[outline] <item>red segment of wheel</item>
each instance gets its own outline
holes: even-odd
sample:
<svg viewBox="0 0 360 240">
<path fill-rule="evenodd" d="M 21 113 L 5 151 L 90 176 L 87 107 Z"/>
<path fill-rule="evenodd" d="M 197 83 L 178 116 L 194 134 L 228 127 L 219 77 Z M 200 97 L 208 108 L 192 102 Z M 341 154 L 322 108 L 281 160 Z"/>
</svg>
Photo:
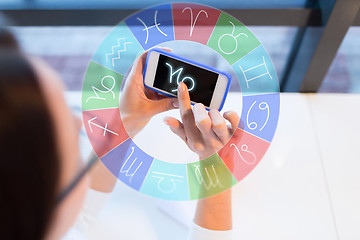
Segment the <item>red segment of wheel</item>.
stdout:
<svg viewBox="0 0 360 240">
<path fill-rule="evenodd" d="M 263 157 L 265 153 L 270 145 L 270 143 L 255 136 L 239 128 L 237 129 L 232 137 L 224 146 L 218 153 L 221 158 L 226 165 L 233 174 L 238 181 L 242 180 L 245 177 L 253 170 Z"/>
<path fill-rule="evenodd" d="M 93 110 L 87 111 L 83 111 L 83 120 L 86 131 L 91 144 L 98 157 L 101 158 L 117 146 L 129 138 L 127 133 L 121 120 L 120 115 L 119 108 L 113 108 L 111 109 Z"/>
<path fill-rule="evenodd" d="M 203 5 L 193 4 L 176 3 L 172 5 L 175 40 L 186 40 L 198 42 L 206 45 L 211 35 L 221 13 L 221 11 L 216 9 L 211 8 Z"/>
</svg>

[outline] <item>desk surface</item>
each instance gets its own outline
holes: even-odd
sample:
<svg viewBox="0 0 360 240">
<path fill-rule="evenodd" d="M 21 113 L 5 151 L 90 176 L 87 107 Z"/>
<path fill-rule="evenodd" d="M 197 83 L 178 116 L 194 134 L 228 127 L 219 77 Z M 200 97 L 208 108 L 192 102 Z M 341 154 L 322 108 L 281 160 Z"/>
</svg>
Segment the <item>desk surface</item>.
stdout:
<svg viewBox="0 0 360 240">
<path fill-rule="evenodd" d="M 244 239 L 327 239 L 360 239 L 360 153 L 358 137 L 360 133 L 360 95 L 322 94 L 287 94 L 281 94 L 281 109 L 278 128 L 270 148 L 260 163 L 252 173 L 233 188 L 233 214 L 235 235 Z M 105 208 L 99 219 L 87 234 L 92 239 L 186 239 L 187 226 L 191 221 L 194 209 L 194 202 L 177 203 L 157 200 L 137 192 L 118 182 L 110 202 Z M 65 97 L 71 107 L 79 110 L 80 100 L 80 93 L 68 92 Z M 85 137 L 80 142 L 85 153 L 90 147 Z M 145 133 L 144 139 L 148 139 Z"/>
</svg>

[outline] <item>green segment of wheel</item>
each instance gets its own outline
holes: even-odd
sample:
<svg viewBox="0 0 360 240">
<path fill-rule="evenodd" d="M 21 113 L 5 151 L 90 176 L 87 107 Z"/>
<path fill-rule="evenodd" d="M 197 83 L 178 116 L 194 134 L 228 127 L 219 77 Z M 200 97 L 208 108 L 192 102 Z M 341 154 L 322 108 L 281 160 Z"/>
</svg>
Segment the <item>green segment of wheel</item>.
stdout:
<svg viewBox="0 0 360 240">
<path fill-rule="evenodd" d="M 86 74 L 83 86 L 82 102 L 82 106 L 83 110 L 92 110 L 99 109 L 114 108 L 119 107 L 119 97 L 121 85 L 124 77 L 120 74 L 113 71 L 94 62 L 90 62 Z"/>
<path fill-rule="evenodd" d="M 238 182 L 236 180 L 217 153 L 215 154 L 209 157 L 198 162 L 187 164 L 190 199 L 199 199 L 208 197 L 224 191 L 232 186 Z"/>
<path fill-rule="evenodd" d="M 240 22 L 236 19 L 222 12 L 207 45 L 208 46 L 215 50 L 220 54 L 228 61 L 230 65 L 234 64 L 236 62 L 254 49 L 261 44 L 251 31 L 247 28 Z"/>
</svg>

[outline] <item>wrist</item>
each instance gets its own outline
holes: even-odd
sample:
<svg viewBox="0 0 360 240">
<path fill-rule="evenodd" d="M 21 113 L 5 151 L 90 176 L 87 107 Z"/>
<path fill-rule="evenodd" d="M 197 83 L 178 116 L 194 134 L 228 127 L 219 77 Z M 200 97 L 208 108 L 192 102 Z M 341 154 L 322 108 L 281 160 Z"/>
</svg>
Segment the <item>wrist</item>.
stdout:
<svg viewBox="0 0 360 240">
<path fill-rule="evenodd" d="M 129 115 L 125 114 L 124 116 L 121 116 L 122 121 L 125 129 L 130 138 L 132 138 L 132 139 L 145 127 L 149 120 L 145 120 L 143 116 L 140 116 L 138 117 L 133 114 Z"/>
<path fill-rule="evenodd" d="M 201 153 L 198 153 L 199 159 L 200 160 L 202 160 L 210 157 L 216 153 L 218 152 L 214 150 L 213 151 L 209 151 Z"/>
<path fill-rule="evenodd" d="M 198 200 L 197 207 L 194 219 L 194 222 L 198 225 L 204 228 L 208 229 L 221 231 L 228 230 L 232 229 L 232 219 L 231 188 L 225 191 L 214 196 Z"/>
</svg>

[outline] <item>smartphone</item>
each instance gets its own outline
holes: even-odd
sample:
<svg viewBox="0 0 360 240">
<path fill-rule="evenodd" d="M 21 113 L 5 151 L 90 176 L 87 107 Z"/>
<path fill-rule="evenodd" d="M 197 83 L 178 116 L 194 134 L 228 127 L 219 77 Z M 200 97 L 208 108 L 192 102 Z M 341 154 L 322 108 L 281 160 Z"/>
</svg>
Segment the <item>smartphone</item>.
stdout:
<svg viewBox="0 0 360 240">
<path fill-rule="evenodd" d="M 231 81 L 231 75 L 226 73 L 193 61 L 163 50 L 155 48 L 150 50 L 147 56 L 144 75 L 144 85 L 149 88 L 162 94 L 173 97 L 177 97 L 177 88 L 180 81 L 184 82 L 187 86 L 192 104 L 201 103 L 208 109 L 216 109 L 221 110 L 224 104 L 229 88 Z"/>
</svg>

